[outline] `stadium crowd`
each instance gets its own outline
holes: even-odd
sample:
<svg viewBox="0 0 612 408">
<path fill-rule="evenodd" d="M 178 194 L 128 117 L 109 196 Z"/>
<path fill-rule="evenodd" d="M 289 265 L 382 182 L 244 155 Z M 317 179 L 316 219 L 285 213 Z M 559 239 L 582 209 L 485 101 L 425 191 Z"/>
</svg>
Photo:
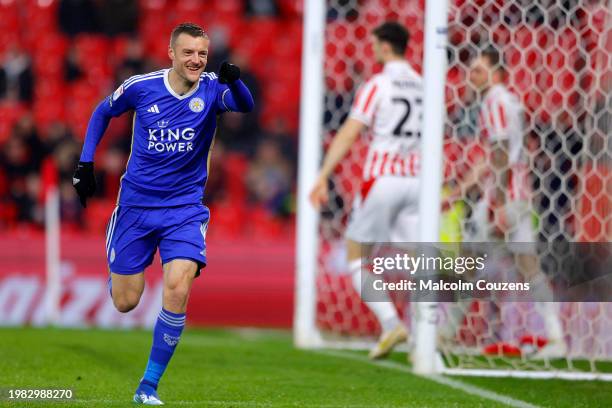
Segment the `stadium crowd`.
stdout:
<svg viewBox="0 0 612 408">
<path fill-rule="evenodd" d="M 215 221 L 215 230 L 237 235 L 248 229 L 271 235 L 291 225 L 294 203 L 301 50 L 302 0 L 111 0 L 5 0 L 0 3 L 0 229 L 42 225 L 45 186 L 59 176 L 63 221 L 67 227 L 102 232 L 114 205 L 119 183 L 130 149 L 131 119 L 129 115 L 113 120 L 95 159 L 100 190 L 91 205 L 83 211 L 71 186 L 71 176 L 91 112 L 100 99 L 110 94 L 127 77 L 169 66 L 166 40 L 173 26 L 182 21 L 193 21 L 205 27 L 212 41 L 207 71 L 216 71 L 221 61 L 228 59 L 240 66 L 257 104 L 254 112 L 244 116 L 226 113 L 220 120 L 205 198 Z M 609 88 L 605 73 L 598 81 L 592 73 L 601 71 L 600 62 L 609 60 L 598 47 L 605 30 L 606 2 L 566 0 L 553 7 L 542 1 L 530 8 L 500 6 L 504 1 L 473 4 L 454 0 L 455 23 L 449 26 L 449 41 L 455 53 L 451 54 L 447 88 L 449 120 L 447 156 L 457 169 L 466 158 L 465 145 L 475 134 L 471 94 L 465 85 L 465 63 L 479 43 L 506 44 L 504 51 L 509 67 L 509 83 L 527 108 L 527 146 L 532 153 L 534 168 L 540 175 L 535 207 L 542 217 L 541 229 L 550 229 L 547 236 L 563 235 L 572 216 L 572 202 L 577 197 L 579 156 L 595 157 L 599 138 L 584 141 L 585 126 L 594 121 L 599 134 L 609 133 Z M 357 50 L 354 41 L 366 39 L 367 27 L 381 17 L 377 2 L 341 1 L 327 13 L 327 31 L 334 39 L 326 44 L 326 96 L 325 127 L 332 132 L 346 110 L 357 86 L 362 80 L 371 49 Z M 423 36 L 422 25 L 423 1 L 419 1 L 409 16 L 412 38 L 407 57 L 419 71 L 421 67 Z M 352 65 L 342 59 L 345 54 L 350 62 L 357 51 L 365 54 Z M 481 15 L 486 26 L 477 24 L 474 15 Z M 398 18 L 396 11 L 384 18 Z"/>
<path fill-rule="evenodd" d="M 99 1 L 50 0 L 46 1 L 4 1 L 0 6 L 0 117 L 0 229 L 40 228 L 43 222 L 45 190 L 57 180 L 61 199 L 62 222 L 65 228 L 84 229 L 97 233 L 102 231 L 115 203 L 120 179 L 130 152 L 131 134 L 131 115 L 126 115 L 112 122 L 96 157 L 98 188 L 95 199 L 87 209 L 82 209 L 72 187 L 72 173 L 78 158 L 90 114 L 97 103 L 130 76 L 168 67 L 167 44 L 171 28 L 179 21 L 193 21 L 203 25 L 211 38 L 211 54 L 206 71 L 216 71 L 223 60 L 229 60 L 241 67 L 243 79 L 254 95 L 256 110 L 247 116 L 230 113 L 221 116 L 213 154 L 205 202 L 216 216 L 216 206 L 235 216 L 219 217 L 229 233 L 241 233 L 244 219 L 250 214 L 264 225 L 260 229 L 271 233 L 281 230 L 293 213 L 299 78 L 299 68 L 301 17 L 295 2 L 266 0 L 224 1 L 205 2 L 185 0 Z M 286 37 L 275 53 L 259 36 L 249 34 L 254 30 L 268 34 L 282 31 Z M 290 55 L 294 56 L 288 64 L 289 75 L 278 74 L 273 62 Z M 261 62 L 259 53 L 268 53 L 269 62 Z M 276 86 L 268 86 L 273 80 Z"/>
</svg>

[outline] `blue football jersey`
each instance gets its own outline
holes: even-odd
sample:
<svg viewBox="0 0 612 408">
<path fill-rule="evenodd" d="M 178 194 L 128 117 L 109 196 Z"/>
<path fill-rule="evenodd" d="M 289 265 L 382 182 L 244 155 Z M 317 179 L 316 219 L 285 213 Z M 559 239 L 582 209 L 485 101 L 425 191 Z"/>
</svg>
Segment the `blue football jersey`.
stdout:
<svg viewBox="0 0 612 408">
<path fill-rule="evenodd" d="M 208 174 L 207 165 L 216 129 L 217 114 L 231 110 L 225 105 L 224 97 L 228 89 L 227 85 L 220 84 L 215 73 L 203 73 L 195 89 L 183 95 L 179 95 L 170 88 L 168 77 L 170 68 L 146 74 L 134 76 L 125 81 L 107 100 L 112 116 L 118 116 L 129 110 L 134 110 L 131 150 L 125 172 L 121 179 L 118 205 L 145 207 L 165 207 L 201 203 Z"/>
</svg>

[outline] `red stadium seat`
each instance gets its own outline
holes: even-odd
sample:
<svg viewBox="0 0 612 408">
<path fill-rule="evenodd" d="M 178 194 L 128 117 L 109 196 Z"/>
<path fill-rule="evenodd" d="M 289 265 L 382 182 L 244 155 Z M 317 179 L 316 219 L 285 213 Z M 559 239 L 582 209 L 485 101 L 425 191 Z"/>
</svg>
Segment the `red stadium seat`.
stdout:
<svg viewBox="0 0 612 408">
<path fill-rule="evenodd" d="M 109 64 L 109 57 L 112 43 L 110 39 L 101 35 L 81 34 L 76 37 L 74 44 L 79 59 L 79 63 L 83 66 L 86 77 L 90 78 L 97 82 L 101 79 L 106 79 L 113 73 Z"/>
<path fill-rule="evenodd" d="M 0 32 L 4 33 L 9 32 L 19 32 L 19 11 L 18 6 L 16 1 L 11 1 L 7 2 L 3 1 L 0 4 L 0 16 L 3 16 L 0 19 Z"/>
<path fill-rule="evenodd" d="M 245 182 L 245 176 L 247 172 L 249 163 L 247 158 L 243 155 L 239 153 L 228 153 L 224 163 L 225 171 L 228 177 L 227 187 L 228 195 L 238 202 L 246 202 L 247 194 Z"/>
<path fill-rule="evenodd" d="M 166 0 L 139 0 L 139 9 L 144 13 L 153 13 L 158 12 L 163 13 L 167 11 L 167 9 L 170 5 L 170 1 Z"/>
<path fill-rule="evenodd" d="M 110 44 L 110 53 L 111 59 L 114 64 L 117 64 L 121 62 L 125 56 L 126 52 L 127 42 L 128 44 L 128 38 L 123 36 L 115 37 Z"/>
<path fill-rule="evenodd" d="M 16 204 L 11 202 L 5 203 L 0 202 L 0 224 L 8 229 L 14 229 L 16 225 L 17 221 L 18 209 Z"/>
<path fill-rule="evenodd" d="M 18 33 L 18 31 L 12 30 L 8 30 L 6 31 L 0 31 L 0 55 L 2 54 L 14 46 L 21 47 L 24 45 L 21 37 Z"/>
<path fill-rule="evenodd" d="M 241 0 L 214 0 L 209 2 L 210 4 L 217 14 L 232 15 L 244 15 L 244 2 Z"/>
<path fill-rule="evenodd" d="M 200 15 L 205 13 L 209 8 L 205 3 L 199 0 L 177 0 L 173 8 L 176 12 L 181 13 L 185 13 L 195 15 Z"/>
<path fill-rule="evenodd" d="M 66 54 L 68 47 L 68 39 L 62 35 L 53 33 L 49 33 L 44 36 L 39 36 L 35 44 L 34 49 L 34 55 L 41 55 L 41 57 L 58 56 L 63 58 Z"/>
<path fill-rule="evenodd" d="M 268 211 L 264 208 L 257 206 L 249 209 L 248 218 L 248 231 L 251 235 L 260 239 L 271 239 L 281 237 L 283 230 L 283 224 Z"/>
<path fill-rule="evenodd" d="M 95 234 L 105 234 L 108 221 L 116 205 L 115 199 L 92 199 L 87 202 L 88 205 L 86 209 L 85 226 L 88 231 Z"/>
<path fill-rule="evenodd" d="M 63 95 L 59 95 L 49 98 L 37 99 L 34 104 L 33 109 L 35 119 L 38 127 L 42 132 L 44 134 L 49 125 L 58 121 L 65 121 L 66 119 L 64 100 Z"/>
<path fill-rule="evenodd" d="M 0 143 L 3 143 L 10 135 L 12 131 L 12 128 L 16 121 L 28 111 L 25 106 L 18 103 L 5 101 L 5 102 L 0 103 Z"/>
<path fill-rule="evenodd" d="M 232 200 L 227 200 L 210 206 L 211 219 L 214 221 L 208 233 L 212 237 L 216 240 L 233 239 L 242 234 L 243 229 L 245 222 L 245 213 L 244 202 L 238 201 L 232 198 Z"/>
<path fill-rule="evenodd" d="M 277 4 L 280 10 L 280 14 L 286 19 L 292 19 L 299 20 L 303 13 L 303 2 L 299 0 L 277 0 Z"/>
</svg>

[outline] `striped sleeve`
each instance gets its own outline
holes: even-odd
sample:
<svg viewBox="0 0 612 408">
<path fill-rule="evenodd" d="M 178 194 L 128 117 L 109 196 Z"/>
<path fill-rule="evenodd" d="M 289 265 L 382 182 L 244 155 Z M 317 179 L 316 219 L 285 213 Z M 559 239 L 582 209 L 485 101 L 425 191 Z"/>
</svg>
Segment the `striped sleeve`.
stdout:
<svg viewBox="0 0 612 408">
<path fill-rule="evenodd" d="M 372 79 L 360 87 L 357 93 L 350 112 L 349 117 L 353 118 L 363 123 L 368 126 L 371 126 L 380 98 L 381 92 L 380 87 L 374 79 Z"/>
<path fill-rule="evenodd" d="M 163 77 L 165 71 L 161 70 L 146 74 L 133 76 L 124 81 L 107 99 L 109 106 L 109 110 L 112 116 L 116 117 L 129 110 L 135 109 L 138 95 L 137 89 L 139 85 L 146 81 Z"/>
<path fill-rule="evenodd" d="M 488 110 L 488 118 L 485 119 L 489 122 L 490 135 L 492 140 L 505 140 L 509 138 L 508 126 L 509 116 L 511 112 L 509 103 L 502 98 L 497 98 L 488 101 L 487 112 Z"/>
</svg>

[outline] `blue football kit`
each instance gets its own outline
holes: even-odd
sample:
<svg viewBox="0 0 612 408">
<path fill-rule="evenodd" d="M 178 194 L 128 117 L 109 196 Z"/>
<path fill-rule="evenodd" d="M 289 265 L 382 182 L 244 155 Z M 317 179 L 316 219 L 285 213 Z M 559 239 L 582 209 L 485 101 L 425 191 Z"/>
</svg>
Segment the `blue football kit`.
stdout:
<svg viewBox="0 0 612 408">
<path fill-rule="evenodd" d="M 134 112 L 131 150 L 125 172 L 121 179 L 117 206 L 111 216 L 106 232 L 106 253 L 110 271 L 119 274 L 133 274 L 141 272 L 151 263 L 158 247 L 163 264 L 175 259 L 190 259 L 198 263 L 198 270 L 207 263 L 205 238 L 210 216 L 209 211 L 202 203 L 208 172 L 209 158 L 215 135 L 218 115 L 230 111 L 250 111 L 253 104 L 252 96 L 240 79 L 229 85 L 221 84 L 214 73 L 203 73 L 196 87 L 184 95 L 177 94 L 170 86 L 168 77 L 170 68 L 129 78 L 96 108 L 89 124 L 80 162 L 93 162 L 94 151 L 111 119 L 131 110 Z"/>
</svg>

